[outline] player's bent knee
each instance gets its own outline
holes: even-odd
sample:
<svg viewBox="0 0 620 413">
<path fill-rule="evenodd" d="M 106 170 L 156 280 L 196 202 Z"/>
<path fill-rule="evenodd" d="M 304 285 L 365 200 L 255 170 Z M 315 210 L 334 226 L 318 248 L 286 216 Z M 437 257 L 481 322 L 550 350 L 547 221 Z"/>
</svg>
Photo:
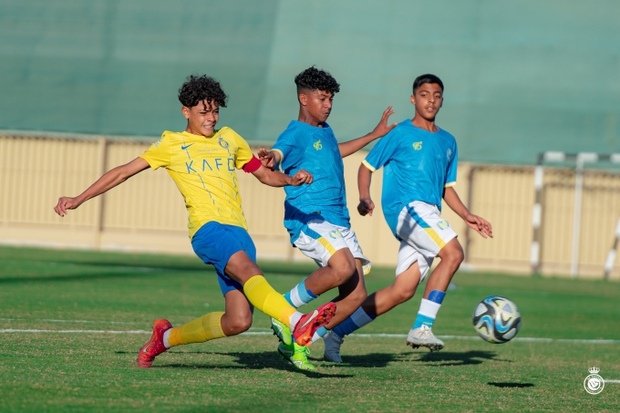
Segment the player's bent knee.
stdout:
<svg viewBox="0 0 620 413">
<path fill-rule="evenodd" d="M 456 270 L 460 266 L 464 259 L 464 255 L 463 255 L 462 251 L 458 251 L 453 253 L 451 253 L 441 261 L 444 261 Z"/>
<path fill-rule="evenodd" d="M 400 304 L 405 302 L 412 298 L 414 295 L 416 290 L 414 289 L 399 289 L 394 292 L 393 297 L 394 300 L 396 304 Z"/>
<path fill-rule="evenodd" d="M 346 269 L 335 267 L 330 266 L 329 279 L 330 289 L 338 287 L 342 285 L 351 278 L 354 272 L 348 273 Z"/>
<path fill-rule="evenodd" d="M 449 254 L 449 261 L 456 270 L 460 266 L 464 259 L 464 254 L 461 248 Z"/>
<path fill-rule="evenodd" d="M 348 298 L 352 304 L 360 306 L 366 299 L 367 297 L 367 292 L 365 287 L 361 288 L 358 288 L 351 292 L 348 296 Z"/>
<path fill-rule="evenodd" d="M 355 274 L 356 270 L 355 262 L 344 261 L 335 266 L 332 267 L 332 276 L 337 286 L 339 286 L 343 284 L 351 278 Z"/>
<path fill-rule="evenodd" d="M 223 332 L 228 336 L 240 334 L 246 331 L 251 327 L 252 323 L 252 317 L 236 317 L 228 321 L 226 331 Z"/>
<path fill-rule="evenodd" d="M 457 243 L 455 244 L 448 244 L 445 249 L 440 252 L 440 257 L 444 265 L 448 265 L 455 270 L 459 268 L 464 259 L 464 253 L 462 247 Z"/>
</svg>

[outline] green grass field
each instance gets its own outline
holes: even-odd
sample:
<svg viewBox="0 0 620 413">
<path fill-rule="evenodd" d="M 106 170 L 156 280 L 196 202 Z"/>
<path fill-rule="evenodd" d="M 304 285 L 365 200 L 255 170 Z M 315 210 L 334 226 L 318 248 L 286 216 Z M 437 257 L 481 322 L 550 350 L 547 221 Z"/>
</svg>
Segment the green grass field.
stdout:
<svg viewBox="0 0 620 413">
<path fill-rule="evenodd" d="M 448 293 L 433 331 L 447 343 L 443 351 L 432 353 L 405 347 L 405 336 L 417 313 L 421 290 L 410 300 L 348 338 L 342 348 L 343 365 L 322 362 L 323 342 L 314 343 L 311 358 L 319 368 L 313 373 L 298 372 L 276 354 L 277 339 L 270 334 L 268 317 L 257 311 L 253 328 L 241 336 L 176 348 L 158 357 L 150 370 L 135 367 L 136 351 L 148 340 L 152 319 L 166 317 L 176 326 L 212 311 L 223 311 L 223 301 L 213 271 L 194 257 L 156 256 L 0 247 L 0 412 L 27 411 L 272 412 L 335 411 L 342 412 L 496 412 L 620 412 L 620 283 L 459 272 L 453 281 L 457 288 Z M 476 337 L 471 324 L 471 313 L 479 300 L 491 294 L 506 295 L 518 304 L 524 321 L 517 339 L 502 345 L 491 345 Z M 273 287 L 283 292 L 308 275 L 315 266 L 264 262 L 260 263 Z M 607 383 L 602 394 L 588 395 L 582 386 L 590 366 L 598 366 Z M 367 278 L 367 289 L 372 292 L 392 282 L 394 270 L 377 268 Z M 327 293 L 318 303 L 333 297 Z"/>
</svg>

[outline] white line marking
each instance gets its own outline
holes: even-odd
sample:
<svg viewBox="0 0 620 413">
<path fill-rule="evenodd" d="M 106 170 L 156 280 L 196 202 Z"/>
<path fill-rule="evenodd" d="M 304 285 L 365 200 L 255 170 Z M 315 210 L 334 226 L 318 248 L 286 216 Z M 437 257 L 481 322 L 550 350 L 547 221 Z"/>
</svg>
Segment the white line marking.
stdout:
<svg viewBox="0 0 620 413">
<path fill-rule="evenodd" d="M 73 333 L 96 334 L 152 334 L 151 330 L 60 330 L 38 329 L 0 329 L 0 333 Z M 515 338 L 511 341 L 532 342 L 551 342 L 581 344 L 620 344 L 620 340 L 614 340 L 560 339 L 526 337 L 521 338 Z M 407 338 L 406 334 L 391 334 L 381 333 L 379 334 L 352 334 L 351 336 L 366 338 Z M 463 336 L 446 335 L 437 337 L 445 339 L 470 340 L 482 340 L 477 336 Z M 244 335 L 269 335 L 273 334 L 270 330 L 266 331 L 263 329 L 252 329 L 252 331 L 245 332 Z"/>
<path fill-rule="evenodd" d="M 620 383 L 620 380 L 612 380 L 604 379 L 604 382 L 607 383 Z"/>
</svg>

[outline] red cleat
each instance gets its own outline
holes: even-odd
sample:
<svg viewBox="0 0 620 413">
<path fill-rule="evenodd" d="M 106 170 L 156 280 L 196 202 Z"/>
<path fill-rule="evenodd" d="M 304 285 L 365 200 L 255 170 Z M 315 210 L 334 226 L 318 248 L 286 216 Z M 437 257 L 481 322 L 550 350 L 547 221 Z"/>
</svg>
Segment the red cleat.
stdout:
<svg viewBox="0 0 620 413">
<path fill-rule="evenodd" d="M 151 366 L 156 356 L 168 350 L 163 343 L 163 336 L 166 331 L 172 328 L 171 324 L 168 320 L 162 319 L 154 320 L 153 327 L 153 333 L 149 341 L 140 349 L 138 358 L 137 359 L 138 366 L 142 368 L 147 368 Z"/>
<path fill-rule="evenodd" d="M 330 302 L 319 307 L 311 313 L 303 315 L 295 327 L 293 332 L 293 336 L 298 345 L 303 346 L 309 346 L 311 342 L 312 337 L 316 330 L 330 322 L 336 311 L 336 303 Z"/>
</svg>

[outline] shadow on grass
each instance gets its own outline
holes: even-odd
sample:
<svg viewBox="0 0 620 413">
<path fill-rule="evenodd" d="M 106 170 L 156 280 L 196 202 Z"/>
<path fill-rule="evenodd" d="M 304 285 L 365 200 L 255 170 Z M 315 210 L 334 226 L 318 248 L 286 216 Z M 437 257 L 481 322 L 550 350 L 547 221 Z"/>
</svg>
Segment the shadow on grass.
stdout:
<svg viewBox="0 0 620 413">
<path fill-rule="evenodd" d="M 385 367 L 391 362 L 404 362 L 427 363 L 431 365 L 442 366 L 454 366 L 477 365 L 489 360 L 511 362 L 510 360 L 504 360 L 495 358 L 496 353 L 488 351 L 471 351 L 463 353 L 437 352 L 432 352 L 422 353 L 418 352 L 390 353 L 375 353 L 360 355 L 348 355 L 343 357 L 343 364 L 325 362 L 336 367 L 340 365 L 348 367 Z"/>
<path fill-rule="evenodd" d="M 512 362 L 510 360 L 496 359 L 496 353 L 491 351 L 469 351 L 461 353 L 451 352 L 439 352 L 417 353 L 412 354 L 420 356 L 418 360 L 411 360 L 415 362 L 428 363 L 432 364 L 436 363 L 437 366 L 453 366 L 476 365 L 481 364 L 488 360 L 508 362 Z M 410 358 L 412 353 L 406 353 L 405 357 Z"/>
<path fill-rule="evenodd" d="M 502 382 L 488 382 L 487 385 L 493 386 L 501 388 L 525 388 L 534 387 L 534 384 L 530 383 L 524 383 Z"/>
<path fill-rule="evenodd" d="M 354 376 L 343 374 L 324 374 L 319 371 L 305 371 L 294 368 L 291 364 L 284 360 L 274 351 L 254 353 L 234 352 L 196 351 L 171 351 L 167 353 L 182 355 L 180 354 L 207 355 L 209 356 L 216 355 L 236 358 L 233 361 L 225 364 L 209 363 L 175 363 L 160 365 L 155 364 L 150 368 L 167 369 L 229 369 L 233 370 L 238 369 L 249 369 L 254 370 L 273 369 L 293 371 L 304 375 L 311 378 L 349 378 Z M 116 351 L 115 354 L 129 354 L 134 355 L 136 352 Z M 240 365 L 235 365 L 230 363 L 237 363 Z"/>
<path fill-rule="evenodd" d="M 356 355 L 347 355 L 343 356 L 343 363 L 332 363 L 316 357 L 308 357 L 312 361 L 323 361 L 328 366 L 359 367 L 363 368 L 386 367 L 391 362 L 400 360 L 399 358 L 393 354 L 389 353 L 368 353 L 370 354 Z"/>
</svg>

